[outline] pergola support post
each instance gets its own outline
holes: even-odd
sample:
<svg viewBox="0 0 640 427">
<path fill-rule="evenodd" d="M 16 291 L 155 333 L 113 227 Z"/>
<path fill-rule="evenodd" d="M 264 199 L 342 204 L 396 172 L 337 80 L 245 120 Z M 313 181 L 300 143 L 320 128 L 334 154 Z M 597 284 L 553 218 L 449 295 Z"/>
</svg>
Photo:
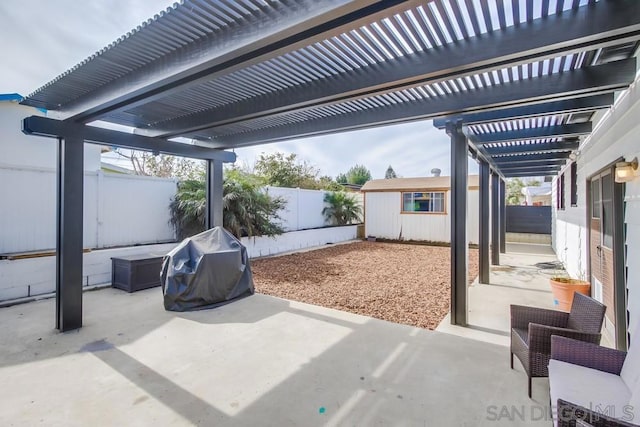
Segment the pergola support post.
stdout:
<svg viewBox="0 0 640 427">
<path fill-rule="evenodd" d="M 451 321 L 452 325 L 467 326 L 467 306 L 468 302 L 467 291 L 468 286 L 467 275 L 468 250 L 467 233 L 467 201 L 468 179 L 468 145 L 466 137 L 463 133 L 461 122 L 449 123 L 446 128 L 451 140 Z"/>
<path fill-rule="evenodd" d="M 479 283 L 489 284 L 490 278 L 490 265 L 489 261 L 490 245 L 490 197 L 489 184 L 490 168 L 488 162 L 484 160 L 479 160 Z"/>
<path fill-rule="evenodd" d="M 84 171 L 84 142 L 81 136 L 58 138 L 57 192 L 56 283 L 56 328 L 63 332 L 80 328 L 82 324 L 82 277 L 83 255 L 83 203 Z"/>
<path fill-rule="evenodd" d="M 506 184 L 504 179 L 500 179 L 500 194 L 499 198 L 500 222 L 500 253 L 506 253 Z"/>
<path fill-rule="evenodd" d="M 223 227 L 223 163 L 219 160 L 207 160 L 206 193 L 206 229 L 210 229 L 218 226 Z"/>
<path fill-rule="evenodd" d="M 500 205 L 499 201 L 500 195 L 500 176 L 495 172 L 493 172 L 491 178 L 491 253 L 491 265 L 500 265 Z"/>
</svg>

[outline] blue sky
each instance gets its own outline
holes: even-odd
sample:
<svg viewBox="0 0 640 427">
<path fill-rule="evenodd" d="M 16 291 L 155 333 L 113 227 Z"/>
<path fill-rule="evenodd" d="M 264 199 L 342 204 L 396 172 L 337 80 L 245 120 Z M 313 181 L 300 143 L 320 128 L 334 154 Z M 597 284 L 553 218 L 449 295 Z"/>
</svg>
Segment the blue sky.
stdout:
<svg viewBox="0 0 640 427">
<path fill-rule="evenodd" d="M 0 58 L 0 93 L 17 93 L 27 95 L 141 23 L 173 2 L 161 0 L 111 0 L 107 1 L 49 0 L 0 0 L 0 34 L 2 42 L 2 54 Z M 444 176 L 450 172 L 449 139 L 445 133 L 432 127 L 431 120 L 405 124 L 245 148 L 236 150 L 239 161 L 252 164 L 261 152 L 269 153 L 279 151 L 296 154 L 319 168 L 323 175 L 335 176 L 357 163 L 369 168 L 374 178 L 382 178 L 388 165 L 392 165 L 398 174 L 405 177 L 427 176 L 432 168 L 441 168 Z M 477 173 L 476 162 L 470 159 L 470 173 Z"/>
</svg>

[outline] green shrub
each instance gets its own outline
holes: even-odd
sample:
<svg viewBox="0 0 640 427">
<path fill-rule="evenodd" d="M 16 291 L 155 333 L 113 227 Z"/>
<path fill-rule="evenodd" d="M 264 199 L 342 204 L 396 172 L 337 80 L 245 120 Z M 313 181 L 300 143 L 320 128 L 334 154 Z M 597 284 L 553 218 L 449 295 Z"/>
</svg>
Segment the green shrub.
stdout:
<svg viewBox="0 0 640 427">
<path fill-rule="evenodd" d="M 240 174 L 233 174 L 224 178 L 223 189 L 223 226 L 236 237 L 265 235 L 272 236 L 280 234 L 284 231 L 278 222 L 280 218 L 277 212 L 287 204 L 283 199 L 271 197 L 261 189 L 260 184 L 250 179 L 246 179 Z M 177 192 L 170 204 L 170 222 L 176 233 L 177 238 L 181 240 L 205 230 L 206 202 L 206 186 L 203 180 L 187 180 L 179 183 Z"/>
</svg>

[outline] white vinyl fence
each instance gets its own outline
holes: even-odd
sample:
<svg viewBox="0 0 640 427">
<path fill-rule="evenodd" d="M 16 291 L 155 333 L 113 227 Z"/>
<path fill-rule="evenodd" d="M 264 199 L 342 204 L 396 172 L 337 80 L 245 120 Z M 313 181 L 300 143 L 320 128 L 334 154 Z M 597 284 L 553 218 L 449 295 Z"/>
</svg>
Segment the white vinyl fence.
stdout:
<svg viewBox="0 0 640 427">
<path fill-rule="evenodd" d="M 169 204 L 177 189 L 176 180 L 95 172 L 85 172 L 84 195 L 84 224 L 77 225 L 84 228 L 84 247 L 93 250 L 83 255 L 83 286 L 107 283 L 111 280 L 111 257 L 139 254 L 165 255 L 176 243 L 161 243 L 175 240 L 175 234 L 169 224 Z M 0 166 L 0 254 L 50 250 L 55 249 L 56 227 L 56 173 L 52 169 Z M 356 237 L 356 226 L 319 228 L 328 224 L 322 213 L 325 192 L 321 191 L 268 187 L 269 195 L 283 197 L 288 203 L 281 214 L 283 225 L 288 232 L 278 237 L 242 238 L 252 258 L 351 240 Z M 41 295 L 55 291 L 55 256 L 25 259 L 0 260 L 0 301 Z"/>
<path fill-rule="evenodd" d="M 85 172 L 84 195 L 84 225 L 84 248 L 97 248 L 163 242 L 175 239 L 174 233 L 169 224 L 169 204 L 176 191 L 176 181 L 170 179 L 92 172 Z M 53 170 L 41 168 L 21 168 L 0 167 L 0 253 L 11 253 L 46 250 L 55 248 L 56 238 L 56 174 Z"/>
<path fill-rule="evenodd" d="M 285 231 L 303 230 L 323 227 L 331 224 L 327 221 L 322 213 L 325 206 L 324 197 L 327 192 L 322 190 L 311 190 L 296 188 L 287 188 L 266 186 L 266 191 L 273 197 L 282 197 L 286 202 L 286 206 L 279 214 L 281 218 L 281 223 Z M 362 206 L 363 197 L 361 193 L 350 193 L 358 202 Z"/>
<path fill-rule="evenodd" d="M 175 239 L 175 234 L 169 223 L 169 204 L 176 191 L 177 181 L 170 179 L 98 172 L 85 172 L 84 193 L 84 247 L 93 249 L 165 242 Z M 0 254 L 49 250 L 55 248 L 56 230 L 56 174 L 54 169 L 0 166 Z M 282 225 L 286 231 L 313 229 L 330 225 L 323 215 L 325 191 L 272 187 L 266 187 L 270 196 L 281 197 L 286 201 L 286 206 L 280 213 Z M 361 194 L 353 194 L 362 203 Z"/>
</svg>

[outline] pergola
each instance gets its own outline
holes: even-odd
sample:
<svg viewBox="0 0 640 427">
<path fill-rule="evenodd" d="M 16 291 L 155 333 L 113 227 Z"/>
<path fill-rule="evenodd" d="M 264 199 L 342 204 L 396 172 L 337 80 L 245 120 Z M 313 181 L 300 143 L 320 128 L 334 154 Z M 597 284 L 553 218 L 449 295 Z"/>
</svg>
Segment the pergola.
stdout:
<svg viewBox="0 0 640 427">
<path fill-rule="evenodd" d="M 51 137 L 58 140 L 57 326 L 62 332 L 82 326 L 82 242 L 83 142 L 94 143 L 207 159 L 207 226 L 222 225 L 222 163 L 235 161 L 233 148 L 431 118 L 451 136 L 452 187 L 452 280 L 451 318 L 453 324 L 467 324 L 467 157 L 470 152 L 480 163 L 480 239 L 481 281 L 489 280 L 489 226 L 492 221 L 492 261 L 497 264 L 504 247 L 504 177 L 555 175 L 584 136 L 591 132 L 593 112 L 613 105 L 614 92 L 628 87 L 636 75 L 636 53 L 640 36 L 640 2 L 633 0 L 391 0 L 385 1 L 363 0 L 184 0 L 157 15 L 28 96 L 22 103 L 49 110 L 49 117 L 26 117 L 22 127 L 27 134 Z M 96 120 L 135 128 L 132 134 L 89 125 Z M 489 197 L 490 175 L 494 192 Z"/>
</svg>

